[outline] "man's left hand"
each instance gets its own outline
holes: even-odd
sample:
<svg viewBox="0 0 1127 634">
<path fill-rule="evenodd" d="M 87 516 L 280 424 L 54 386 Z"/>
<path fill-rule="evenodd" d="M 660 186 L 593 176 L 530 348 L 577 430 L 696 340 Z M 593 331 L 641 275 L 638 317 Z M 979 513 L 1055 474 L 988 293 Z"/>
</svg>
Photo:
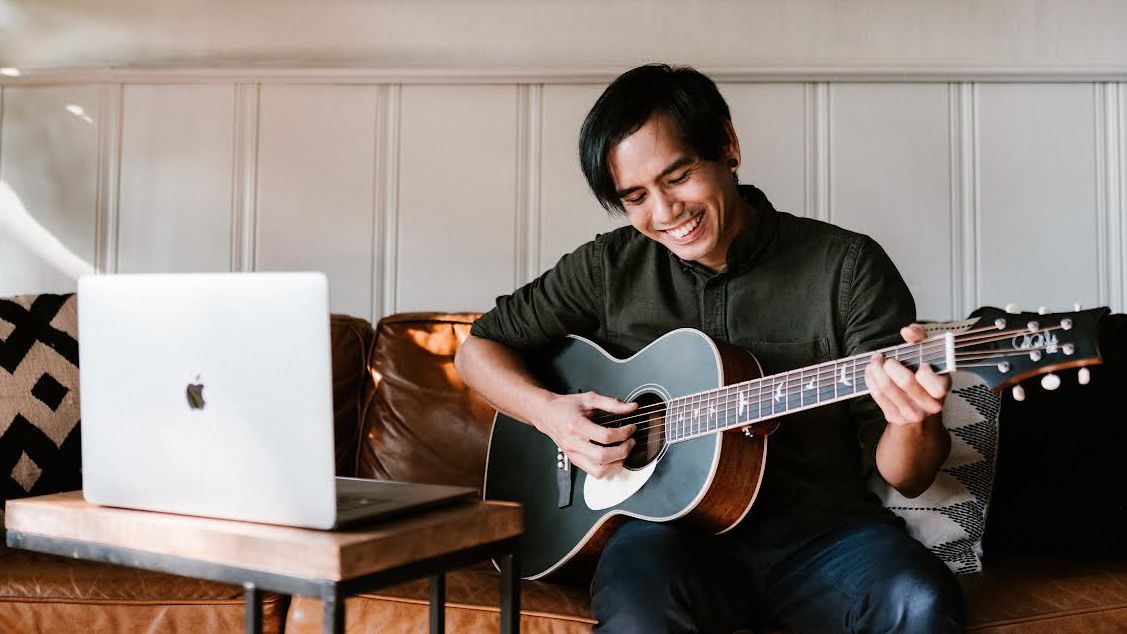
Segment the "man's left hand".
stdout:
<svg viewBox="0 0 1127 634">
<path fill-rule="evenodd" d="M 871 395 L 882 411 L 887 421 L 895 425 L 918 425 L 928 417 L 939 413 L 950 388 L 950 377 L 936 374 L 929 364 L 925 364 L 914 373 L 894 358 L 885 358 L 875 352 L 865 371 L 865 379 Z M 901 329 L 900 333 L 907 343 L 918 343 L 926 337 L 923 327 L 916 323 Z"/>
</svg>

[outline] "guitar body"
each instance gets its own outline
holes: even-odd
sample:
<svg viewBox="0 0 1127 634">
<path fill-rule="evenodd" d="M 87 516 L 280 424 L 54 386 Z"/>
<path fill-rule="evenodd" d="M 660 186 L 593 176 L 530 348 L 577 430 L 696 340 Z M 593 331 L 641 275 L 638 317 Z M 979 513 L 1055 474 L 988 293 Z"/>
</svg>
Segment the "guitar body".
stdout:
<svg viewBox="0 0 1127 634">
<path fill-rule="evenodd" d="M 650 430 L 634 433 L 639 445 L 648 446 L 647 454 L 617 476 L 598 481 L 574 466 L 561 471 L 555 442 L 532 426 L 498 413 L 491 434 L 484 489 L 486 499 L 514 501 L 524 505 L 524 531 L 519 557 L 520 575 L 533 580 L 550 574 L 578 578 L 586 577 L 615 529 L 628 518 L 685 522 L 717 534 L 730 529 L 746 515 L 756 496 L 765 461 L 767 435 L 777 423 L 758 425 L 750 436 L 738 430 L 714 433 L 673 444 L 665 443 L 663 401 L 759 377 L 758 363 L 747 353 L 735 347 L 716 343 L 698 330 L 680 329 L 666 334 L 627 360 L 618 360 L 587 339 L 571 337 L 549 355 L 529 365 L 545 387 L 560 394 L 592 391 L 628 402 L 638 401 L 649 413 L 638 425 Z M 561 504 L 561 487 L 567 480 L 571 480 L 570 503 Z"/>
</svg>

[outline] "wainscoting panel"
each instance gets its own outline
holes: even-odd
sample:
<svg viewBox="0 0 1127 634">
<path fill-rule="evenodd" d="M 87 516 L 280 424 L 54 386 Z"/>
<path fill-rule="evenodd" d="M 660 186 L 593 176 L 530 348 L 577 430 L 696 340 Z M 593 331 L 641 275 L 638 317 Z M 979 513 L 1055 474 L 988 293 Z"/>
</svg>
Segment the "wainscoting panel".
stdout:
<svg viewBox="0 0 1127 634">
<path fill-rule="evenodd" d="M 370 318 L 373 304 L 373 229 L 375 225 L 377 120 L 378 86 L 278 86 L 268 85 L 261 88 L 259 104 L 255 270 L 320 270 L 329 276 L 332 310 Z"/>
<path fill-rule="evenodd" d="M 542 134 L 540 169 L 539 231 L 537 237 L 539 256 L 539 273 L 551 267 L 564 255 L 595 236 L 628 223 L 622 215 L 609 215 L 599 204 L 591 192 L 581 171 L 578 158 L 578 140 L 580 128 L 584 118 L 604 88 L 600 85 L 551 85 L 543 87 Z"/>
<path fill-rule="evenodd" d="M 95 213 L 97 196 L 99 95 L 97 85 L 4 87 L 0 99 L 0 296 L 26 292 L 68 292 L 74 289 L 76 277 L 94 271 L 95 245 Z"/>
<path fill-rule="evenodd" d="M 118 268 L 121 272 L 226 271 L 231 269 L 233 156 L 235 108 L 235 86 L 229 85 L 127 85 L 124 92 L 121 156 Z"/>
<path fill-rule="evenodd" d="M 445 310 L 482 310 L 491 306 L 496 295 L 510 291 L 521 276 L 517 260 L 518 95 L 515 86 L 437 86 L 402 86 L 400 110 L 396 300 L 386 311 Z"/>
<path fill-rule="evenodd" d="M 931 319 L 944 319 L 964 316 L 954 314 L 952 251 L 952 218 L 956 208 L 952 202 L 949 91 L 945 84 L 857 84 L 833 85 L 830 98 L 830 221 L 845 227 L 874 237 L 884 248 L 900 270 L 916 299 L 918 315 Z"/>
<path fill-rule="evenodd" d="M 807 196 L 809 180 L 815 176 L 809 171 L 807 139 L 813 132 L 808 125 L 806 85 L 799 83 L 775 84 L 724 84 L 719 87 L 729 104 L 743 159 L 738 173 L 742 182 L 754 184 L 762 189 L 777 209 L 797 215 L 811 215 L 812 203 Z"/>
<path fill-rule="evenodd" d="M 1096 114 L 1095 105 L 1096 90 L 1092 84 L 1043 84 L 1037 85 L 981 84 L 978 97 L 980 258 L 981 302 L 1000 306 L 1012 301 L 1027 309 L 1045 305 L 1056 310 L 1069 309 L 1075 301 L 1091 307 L 1104 299 L 1099 294 L 1102 253 L 1097 211 Z"/>
</svg>

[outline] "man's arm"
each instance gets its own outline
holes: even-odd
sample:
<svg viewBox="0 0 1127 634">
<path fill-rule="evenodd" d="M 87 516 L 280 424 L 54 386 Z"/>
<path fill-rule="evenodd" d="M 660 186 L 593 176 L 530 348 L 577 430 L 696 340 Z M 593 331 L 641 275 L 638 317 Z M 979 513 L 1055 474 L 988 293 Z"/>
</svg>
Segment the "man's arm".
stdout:
<svg viewBox="0 0 1127 634">
<path fill-rule="evenodd" d="M 498 410 L 515 419 L 529 423 L 548 436 L 563 450 L 571 462 L 597 479 L 617 472 L 635 441 L 629 438 L 636 428 L 633 424 L 618 429 L 608 428 L 592 423 L 590 418 L 597 410 L 621 414 L 633 411 L 637 403 L 626 404 L 609 397 L 591 392 L 580 394 L 558 395 L 542 387 L 525 367 L 518 354 L 505 345 L 485 338 L 471 335 L 460 347 L 455 358 L 455 366 L 463 380 Z M 602 447 L 593 442 L 604 444 L 623 443 L 616 446 Z"/>
<path fill-rule="evenodd" d="M 894 359 L 884 359 L 875 353 L 866 371 L 865 377 L 870 393 L 882 411 L 887 422 L 876 447 L 876 466 L 882 478 L 906 497 L 916 497 L 930 487 L 940 467 L 950 451 L 950 436 L 942 424 L 940 412 L 950 386 L 949 377 L 938 375 L 926 364 L 914 373 Z M 904 328 L 901 333 L 906 341 L 913 343 L 924 340 L 924 331 L 919 325 Z"/>
</svg>

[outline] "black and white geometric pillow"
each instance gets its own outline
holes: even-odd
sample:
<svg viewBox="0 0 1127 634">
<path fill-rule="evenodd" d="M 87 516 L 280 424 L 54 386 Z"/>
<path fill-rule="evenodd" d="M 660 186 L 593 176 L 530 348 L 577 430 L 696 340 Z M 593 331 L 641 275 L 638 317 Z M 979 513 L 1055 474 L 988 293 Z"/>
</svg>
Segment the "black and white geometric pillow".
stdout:
<svg viewBox="0 0 1127 634">
<path fill-rule="evenodd" d="M 81 462 L 79 421 L 77 317 L 75 296 L 42 294 L 0 299 L 0 509 L 4 500 L 81 488 Z"/>
<path fill-rule="evenodd" d="M 870 480 L 870 487 L 890 510 L 905 520 L 909 533 L 932 551 L 957 575 L 981 572 L 982 540 L 994 477 L 998 442 L 998 420 L 1001 398 L 986 386 L 977 375 L 967 372 L 954 372 L 952 376 L 952 389 L 944 405 L 942 419 L 951 436 L 951 451 L 931 487 L 917 498 L 905 498 L 875 474 Z"/>
</svg>

